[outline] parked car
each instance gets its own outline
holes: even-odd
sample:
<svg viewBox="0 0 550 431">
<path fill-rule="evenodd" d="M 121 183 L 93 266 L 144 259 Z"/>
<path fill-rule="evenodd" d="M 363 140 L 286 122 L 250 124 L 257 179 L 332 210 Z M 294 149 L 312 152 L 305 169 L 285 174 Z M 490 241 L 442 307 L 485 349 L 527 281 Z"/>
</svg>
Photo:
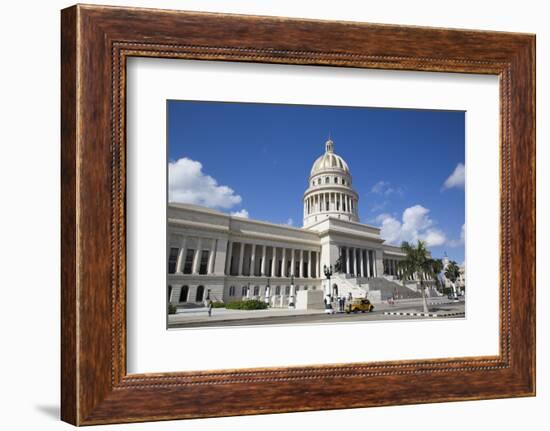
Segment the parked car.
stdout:
<svg viewBox="0 0 550 431">
<path fill-rule="evenodd" d="M 363 298 L 357 298 L 346 304 L 345 310 L 348 314 L 352 312 L 354 313 L 361 312 L 363 313 L 367 311 L 371 313 L 374 309 L 374 305 L 367 299 Z"/>
</svg>

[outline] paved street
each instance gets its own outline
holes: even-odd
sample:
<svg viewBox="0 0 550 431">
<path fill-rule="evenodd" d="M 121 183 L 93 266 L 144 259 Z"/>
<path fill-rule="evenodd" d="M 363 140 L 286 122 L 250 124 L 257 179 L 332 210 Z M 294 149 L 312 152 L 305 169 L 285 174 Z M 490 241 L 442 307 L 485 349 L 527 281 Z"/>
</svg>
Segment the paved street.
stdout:
<svg viewBox="0 0 550 431">
<path fill-rule="evenodd" d="M 292 310 L 282 309 L 245 311 L 237 310 L 212 309 L 212 317 L 208 317 L 206 309 L 200 308 L 169 316 L 169 329 L 180 328 L 216 327 L 261 325 L 306 324 L 342 322 L 353 322 L 416 319 L 431 319 L 464 318 L 465 301 L 451 302 L 445 299 L 429 300 L 429 312 L 438 315 L 436 317 L 385 315 L 385 312 L 417 313 L 422 312 L 422 305 L 421 300 L 405 301 L 394 305 L 384 304 L 378 304 L 373 312 L 351 314 L 341 313 L 329 315 L 320 310 Z"/>
</svg>

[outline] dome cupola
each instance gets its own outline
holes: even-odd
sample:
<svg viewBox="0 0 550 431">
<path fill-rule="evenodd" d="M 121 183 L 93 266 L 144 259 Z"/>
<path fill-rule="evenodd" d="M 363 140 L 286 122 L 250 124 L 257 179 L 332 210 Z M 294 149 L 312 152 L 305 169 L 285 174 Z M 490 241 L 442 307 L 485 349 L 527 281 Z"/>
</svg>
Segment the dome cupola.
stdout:
<svg viewBox="0 0 550 431">
<path fill-rule="evenodd" d="M 346 162 L 338 155 L 334 153 L 334 142 L 329 138 L 325 144 L 325 153 L 315 160 L 310 173 L 310 176 L 326 171 L 341 171 L 349 175 L 349 168 Z"/>
<path fill-rule="evenodd" d="M 330 217 L 352 221 L 358 221 L 358 213 L 357 209 L 358 195 L 352 187 L 352 178 L 348 165 L 343 158 L 334 153 L 334 142 L 330 137 L 325 143 L 325 153 L 317 158 L 313 164 L 308 181 L 309 185 L 304 195 L 304 228 Z"/>
</svg>

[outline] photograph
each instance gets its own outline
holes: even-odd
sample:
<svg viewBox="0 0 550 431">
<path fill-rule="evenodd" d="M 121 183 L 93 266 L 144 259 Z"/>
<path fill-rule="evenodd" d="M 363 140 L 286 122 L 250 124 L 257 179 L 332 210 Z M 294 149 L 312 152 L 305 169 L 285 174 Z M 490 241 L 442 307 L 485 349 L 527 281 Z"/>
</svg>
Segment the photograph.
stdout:
<svg viewBox="0 0 550 431">
<path fill-rule="evenodd" d="M 465 192 L 465 111 L 183 100 L 167 100 L 167 114 L 167 252 L 167 279 L 165 291 L 168 329 L 273 325 L 335 324 L 405 320 L 466 319 Z"/>
</svg>

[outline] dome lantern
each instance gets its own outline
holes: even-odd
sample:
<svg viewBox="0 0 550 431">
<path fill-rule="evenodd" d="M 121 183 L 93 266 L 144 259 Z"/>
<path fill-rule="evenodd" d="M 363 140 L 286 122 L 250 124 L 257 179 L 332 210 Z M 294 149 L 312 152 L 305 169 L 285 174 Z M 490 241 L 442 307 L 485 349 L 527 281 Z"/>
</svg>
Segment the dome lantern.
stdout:
<svg viewBox="0 0 550 431">
<path fill-rule="evenodd" d="M 333 153 L 334 151 L 334 142 L 329 138 L 325 144 L 325 152 L 329 153 Z"/>
</svg>

